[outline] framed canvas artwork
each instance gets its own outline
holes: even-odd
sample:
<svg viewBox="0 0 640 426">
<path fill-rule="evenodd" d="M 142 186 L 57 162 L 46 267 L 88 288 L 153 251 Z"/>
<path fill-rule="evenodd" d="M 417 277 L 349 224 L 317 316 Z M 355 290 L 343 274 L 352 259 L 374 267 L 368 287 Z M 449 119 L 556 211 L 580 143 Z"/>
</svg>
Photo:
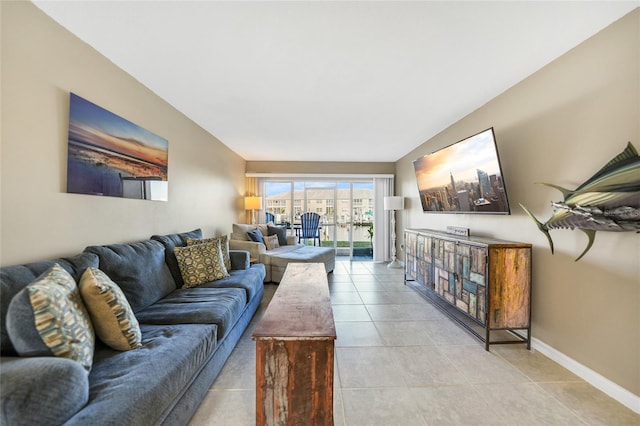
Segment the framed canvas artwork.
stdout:
<svg viewBox="0 0 640 426">
<path fill-rule="evenodd" d="M 67 193 L 73 193 L 163 201 L 168 201 L 168 141 L 153 133 L 72 93 L 70 97 L 68 142 Z"/>
</svg>

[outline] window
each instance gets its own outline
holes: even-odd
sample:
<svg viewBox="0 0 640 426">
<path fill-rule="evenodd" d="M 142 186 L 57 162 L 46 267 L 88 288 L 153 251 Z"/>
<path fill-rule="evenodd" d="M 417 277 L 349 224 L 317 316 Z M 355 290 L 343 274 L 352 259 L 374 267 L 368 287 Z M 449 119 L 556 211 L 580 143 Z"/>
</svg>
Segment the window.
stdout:
<svg viewBox="0 0 640 426">
<path fill-rule="evenodd" d="M 283 181 L 263 179 L 261 182 L 267 210 L 274 215 L 276 223 L 287 224 L 298 224 L 302 213 L 308 211 L 318 213 L 321 217 L 321 237 L 322 245 L 326 247 L 335 247 L 339 255 L 349 255 L 353 252 L 357 254 L 366 250 L 369 254 L 372 242 L 367 231 L 372 218 L 373 206 L 373 181 L 364 179 L 357 182 L 351 182 L 347 180 L 333 180 Z"/>
</svg>

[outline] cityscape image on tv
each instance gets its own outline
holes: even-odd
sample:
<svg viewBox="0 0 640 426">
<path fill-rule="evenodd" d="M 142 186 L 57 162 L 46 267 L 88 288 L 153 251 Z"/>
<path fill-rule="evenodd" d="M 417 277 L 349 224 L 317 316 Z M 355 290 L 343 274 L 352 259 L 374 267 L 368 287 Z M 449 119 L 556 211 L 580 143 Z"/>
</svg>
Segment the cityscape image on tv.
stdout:
<svg viewBox="0 0 640 426">
<path fill-rule="evenodd" d="M 425 212 L 476 213 L 486 213 L 509 214 L 509 208 L 501 171 L 494 140 L 492 128 L 483 132 L 414 161 L 414 165 L 422 207 Z"/>
</svg>

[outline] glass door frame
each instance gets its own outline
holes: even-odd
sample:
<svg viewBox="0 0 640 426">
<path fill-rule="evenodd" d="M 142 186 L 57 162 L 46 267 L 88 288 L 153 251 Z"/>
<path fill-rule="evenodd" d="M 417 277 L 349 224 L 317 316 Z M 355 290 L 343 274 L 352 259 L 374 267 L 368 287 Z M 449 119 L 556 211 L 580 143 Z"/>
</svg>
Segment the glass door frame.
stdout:
<svg viewBox="0 0 640 426">
<path fill-rule="evenodd" d="M 332 219 L 325 225 L 331 227 L 331 240 L 333 243 L 332 247 L 338 252 L 338 208 L 340 201 L 338 198 L 339 186 L 348 184 L 349 197 L 348 200 L 348 217 L 346 225 L 347 229 L 348 255 L 351 261 L 354 257 L 354 185 L 366 183 L 372 185 L 371 194 L 371 205 L 373 214 L 375 215 L 375 194 L 373 178 L 364 177 L 362 178 L 355 178 L 347 176 L 342 177 L 322 178 L 323 177 L 316 178 L 291 176 L 293 177 L 284 177 L 262 178 L 260 181 L 261 193 L 265 201 L 265 212 L 269 207 L 267 186 L 274 183 L 289 184 L 290 197 L 288 197 L 290 204 L 289 211 L 283 215 L 289 217 L 292 227 L 295 222 L 297 214 L 309 210 L 309 202 L 308 191 L 312 189 L 333 190 L 333 195 L 332 199 L 333 207 Z M 295 191 L 303 189 L 300 209 L 296 209 L 296 201 Z M 327 217 L 327 208 L 325 207 L 322 217 Z M 322 183 L 330 184 L 325 186 L 317 186 Z M 291 228 L 292 235 L 295 234 Z M 298 184 L 303 184 L 301 188 Z"/>
</svg>

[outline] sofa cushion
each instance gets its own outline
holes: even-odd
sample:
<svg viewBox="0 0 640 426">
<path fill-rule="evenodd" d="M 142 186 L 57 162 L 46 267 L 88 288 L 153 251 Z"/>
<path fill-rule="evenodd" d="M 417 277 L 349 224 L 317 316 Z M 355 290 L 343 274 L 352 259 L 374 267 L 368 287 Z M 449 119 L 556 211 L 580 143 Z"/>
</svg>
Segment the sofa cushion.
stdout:
<svg viewBox="0 0 640 426">
<path fill-rule="evenodd" d="M 285 227 L 268 225 L 267 228 L 268 232 L 268 236 L 277 235 L 278 241 L 280 246 L 288 245 L 287 244 L 287 231 Z"/>
<path fill-rule="evenodd" d="M 184 282 L 183 289 L 194 287 L 204 283 L 220 279 L 229 275 L 225 267 L 222 256 L 220 240 L 212 240 L 205 243 L 197 244 L 185 247 L 176 247 L 174 250 Z"/>
<path fill-rule="evenodd" d="M 89 383 L 87 371 L 78 363 L 70 359 L 53 357 L 39 357 L 27 358 L 5 357 L 0 360 L 0 381 L 2 385 L 2 410 L 0 410 L 0 425 L 52 425 L 63 424 L 87 403 L 89 396 Z"/>
<path fill-rule="evenodd" d="M 264 237 L 264 239 L 267 250 L 272 250 L 280 247 L 277 235 L 270 235 L 272 236 L 268 236 Z"/>
<path fill-rule="evenodd" d="M 234 270 L 230 271 L 230 276 L 219 280 L 203 284 L 198 288 L 238 288 L 244 290 L 246 294 L 246 302 L 249 302 L 259 291 L 263 284 L 266 273 L 265 268 L 263 264 L 255 264 L 244 270 Z"/>
<path fill-rule="evenodd" d="M 22 356 L 54 356 L 71 359 L 81 364 L 87 371 L 91 369 L 95 340 L 95 336 L 89 316 L 82 301 L 77 285 L 72 276 L 58 264 L 54 264 L 49 270 L 18 293 L 11 301 L 7 315 L 7 329 L 16 351 Z"/>
<path fill-rule="evenodd" d="M 165 260 L 167 265 L 176 284 L 176 288 L 181 288 L 184 284 L 174 252 L 174 247 L 181 247 L 186 245 L 188 239 L 202 239 L 202 233 L 201 229 L 196 229 L 188 232 L 164 235 L 153 235 L 151 239 L 158 241 L 165 247 Z"/>
<path fill-rule="evenodd" d="M 259 255 L 259 259 L 260 263 L 267 265 L 271 265 L 271 260 L 273 256 L 286 256 L 287 253 L 294 252 L 304 246 L 296 243 L 295 245 L 291 245 L 281 246 L 272 250 L 266 251 Z"/>
<path fill-rule="evenodd" d="M 114 349 L 121 350 L 128 350 L 140 347 L 141 343 L 141 334 L 138 322 L 123 292 L 105 273 L 98 269 L 90 267 L 82 275 L 79 285 L 80 293 L 88 311 L 97 336 L 105 343 Z"/>
<path fill-rule="evenodd" d="M 187 246 L 197 244 L 209 242 L 217 240 L 220 241 L 221 252 L 225 267 L 228 272 L 232 267 L 229 252 L 229 241 L 227 235 L 222 235 L 222 236 L 205 239 L 187 239 Z"/>
<path fill-rule="evenodd" d="M 2 355 L 17 355 L 9 337 L 6 327 L 6 317 L 9 305 L 13 297 L 21 290 L 32 282 L 56 263 L 72 275 L 75 281 L 79 281 L 82 274 L 87 267 L 91 266 L 98 267 L 98 258 L 95 254 L 84 253 L 73 257 L 50 260 L 20 265 L 7 266 L 0 268 L 0 346 Z"/>
<path fill-rule="evenodd" d="M 247 236 L 249 237 L 251 241 L 260 243 L 264 244 L 264 237 L 261 232 L 258 229 L 247 232 Z"/>
<path fill-rule="evenodd" d="M 89 404 L 70 419 L 66 426 L 102 424 L 125 425 L 154 425 L 159 423 L 175 405 L 183 395 L 216 349 L 216 326 L 212 324 L 144 325 L 140 326 L 142 331 L 142 347 L 132 351 L 119 352 L 102 345 L 96 352 L 93 369 L 90 374 Z"/>
<path fill-rule="evenodd" d="M 333 248 L 301 245 L 296 245 L 294 249 L 286 250 L 279 250 L 277 249 L 269 252 L 269 261 L 270 265 L 285 267 L 290 263 L 325 263 L 329 260 L 335 257 L 335 252 Z M 285 248 L 289 248 L 293 246 L 285 246 Z"/>
<path fill-rule="evenodd" d="M 238 288 L 209 288 L 197 287 L 186 289 L 178 289 L 158 302 L 142 311 L 137 313 L 138 320 L 142 324 L 213 324 L 217 325 L 219 339 L 223 338 L 225 334 L 235 323 L 242 313 L 246 304 L 246 294 L 244 289 Z"/>
<path fill-rule="evenodd" d="M 232 224 L 232 230 L 231 239 L 233 240 L 248 241 L 252 241 L 246 233 L 254 230 L 257 229 L 257 225 L 241 224 Z"/>
<path fill-rule="evenodd" d="M 99 268 L 104 272 L 122 289 L 134 312 L 140 311 L 176 289 L 176 285 L 165 261 L 165 247 L 159 242 L 153 239 L 129 244 L 117 244 L 102 246 L 89 246 L 84 251 L 96 254 L 99 258 Z"/>
</svg>

